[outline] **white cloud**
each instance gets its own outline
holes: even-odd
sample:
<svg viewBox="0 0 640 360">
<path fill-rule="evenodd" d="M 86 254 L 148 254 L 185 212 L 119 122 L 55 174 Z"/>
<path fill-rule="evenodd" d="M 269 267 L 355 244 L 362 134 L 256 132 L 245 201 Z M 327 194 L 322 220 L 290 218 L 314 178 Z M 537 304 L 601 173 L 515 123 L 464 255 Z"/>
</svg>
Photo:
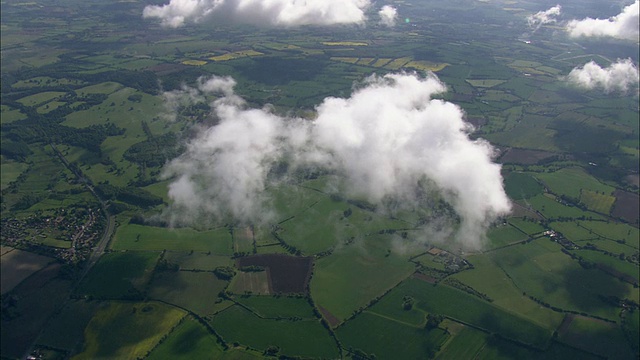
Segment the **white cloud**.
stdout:
<svg viewBox="0 0 640 360">
<path fill-rule="evenodd" d="M 639 73 L 638 69 L 630 59 L 619 60 L 606 68 L 603 68 L 593 61 L 589 62 L 582 67 L 575 68 L 567 75 L 566 80 L 573 85 L 587 89 L 601 89 L 608 93 L 615 91 L 626 92 L 633 88 L 637 88 L 639 81 Z"/>
<path fill-rule="evenodd" d="M 640 1 L 636 0 L 634 3 L 624 8 L 621 13 L 608 19 L 598 19 L 588 18 L 581 20 L 573 20 L 568 23 L 566 28 L 571 37 L 611 37 L 638 41 L 639 33 L 639 7 Z"/>
<path fill-rule="evenodd" d="M 380 10 L 378 13 L 380 17 L 380 23 L 386 26 L 391 27 L 395 26 L 395 25 L 397 18 L 397 9 L 389 5 L 384 5 Z"/>
<path fill-rule="evenodd" d="M 189 21 L 198 22 L 210 17 L 219 20 L 275 26 L 285 26 L 349 24 L 359 24 L 365 21 L 365 10 L 370 4 L 370 0 L 218 0 L 171 0 L 168 4 L 160 6 L 150 5 L 145 7 L 143 11 L 143 18 L 159 18 L 163 26 L 172 27 L 180 27 Z"/>
<path fill-rule="evenodd" d="M 552 7 L 547 10 L 538 12 L 538 13 L 531 15 L 527 17 L 527 21 L 530 27 L 537 29 L 541 26 L 545 24 L 552 23 L 556 22 L 556 17 L 561 14 L 561 5 L 557 5 Z"/>
<path fill-rule="evenodd" d="M 464 113 L 457 105 L 431 97 L 447 89 L 433 74 L 424 78 L 414 74 L 391 74 L 381 77 L 371 76 L 348 98 L 327 98 L 316 108 L 317 116 L 314 121 L 295 118 L 283 118 L 265 109 L 249 109 L 236 94 L 225 92 L 229 87 L 210 87 L 223 92 L 222 97 L 212 103 L 212 110 L 220 120 L 218 124 L 201 132 L 188 146 L 186 153 L 173 161 L 165 168 L 164 176 L 172 179 L 169 192 L 172 203 L 169 214 L 177 221 L 198 221 L 204 218 L 226 219 L 229 213 L 235 221 L 250 223 L 270 221 L 273 214 L 266 210 L 269 199 L 265 194 L 270 169 L 280 160 L 288 159 L 291 169 L 307 166 L 315 166 L 331 171 L 343 179 L 346 195 L 361 198 L 382 206 L 391 199 L 409 209 L 417 205 L 415 194 L 421 184 L 429 183 L 432 190 L 436 189 L 453 208 L 462 221 L 456 237 L 464 246 L 478 248 L 489 223 L 510 210 L 510 203 L 503 189 L 500 165 L 492 163 L 493 149 L 485 140 L 469 140 L 468 133 L 473 129 L 464 120 Z M 201 81 L 200 89 L 210 89 L 209 84 L 230 84 L 215 77 L 207 81 Z"/>
</svg>

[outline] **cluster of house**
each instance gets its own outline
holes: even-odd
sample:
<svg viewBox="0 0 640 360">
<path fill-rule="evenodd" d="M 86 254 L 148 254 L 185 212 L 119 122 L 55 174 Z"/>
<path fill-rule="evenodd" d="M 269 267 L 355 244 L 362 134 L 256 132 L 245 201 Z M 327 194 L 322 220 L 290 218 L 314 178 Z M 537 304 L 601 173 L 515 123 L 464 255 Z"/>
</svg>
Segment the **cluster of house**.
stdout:
<svg viewBox="0 0 640 360">
<path fill-rule="evenodd" d="M 27 245 L 31 246 L 35 245 L 50 251 L 51 255 L 62 260 L 67 263 L 77 263 L 83 261 L 89 255 L 94 242 L 101 236 L 101 215 L 98 209 L 88 208 L 83 211 L 68 211 L 63 208 L 57 210 L 53 216 L 32 215 L 23 219 L 15 218 L 3 220 L 0 232 L 0 237 L 3 244 L 14 246 Z M 47 238 L 64 242 L 62 243 L 47 242 Z"/>
</svg>

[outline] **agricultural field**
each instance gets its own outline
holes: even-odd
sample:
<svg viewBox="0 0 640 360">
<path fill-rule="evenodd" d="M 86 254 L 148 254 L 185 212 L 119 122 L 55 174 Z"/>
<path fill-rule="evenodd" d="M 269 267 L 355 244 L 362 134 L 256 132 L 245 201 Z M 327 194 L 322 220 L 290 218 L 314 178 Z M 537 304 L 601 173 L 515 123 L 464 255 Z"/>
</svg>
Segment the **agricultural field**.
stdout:
<svg viewBox="0 0 640 360">
<path fill-rule="evenodd" d="M 184 311 L 161 303 L 149 302 L 133 304 L 129 303 L 112 302 L 97 312 L 90 321 L 85 330 L 85 341 L 83 350 L 72 359 L 89 359 L 110 357 L 135 358 L 145 356 L 159 343 L 161 339 L 175 327 L 185 315 Z"/>
<path fill-rule="evenodd" d="M 396 17 L 393 23 L 373 0 L 355 23 L 348 23 L 364 2 L 327 2 L 323 13 L 301 14 L 297 24 L 262 0 L 236 14 L 230 5 L 222 16 L 204 0 L 193 14 L 184 14 L 168 0 L 100 2 L 0 1 L 1 54 L 0 121 L 0 275 L 1 281 L 0 358 L 10 360 L 32 357 L 39 359 L 439 359 L 637 359 L 640 355 L 640 290 L 640 217 L 638 81 L 638 42 L 631 38 L 571 36 L 565 24 L 586 18 L 615 20 L 631 0 L 605 6 L 603 0 L 560 0 L 561 14 L 544 13 L 550 4 L 526 0 L 390 1 Z M 592 60 L 607 75 L 616 63 L 630 68 L 625 89 L 619 80 L 583 88 L 569 76 Z M 480 146 L 486 162 L 451 168 L 450 156 L 471 157 Z M 493 213 L 492 202 L 501 188 L 511 203 L 511 213 Z M 413 92 L 414 78 L 431 84 Z M 376 127 L 369 122 L 383 116 L 392 120 Z M 299 1 L 291 6 L 300 11 L 310 2 Z M 364 111 L 352 100 L 363 95 Z M 340 24 L 327 23 L 327 16 L 340 18 Z M 384 93 L 397 86 L 401 93 Z"/>
</svg>

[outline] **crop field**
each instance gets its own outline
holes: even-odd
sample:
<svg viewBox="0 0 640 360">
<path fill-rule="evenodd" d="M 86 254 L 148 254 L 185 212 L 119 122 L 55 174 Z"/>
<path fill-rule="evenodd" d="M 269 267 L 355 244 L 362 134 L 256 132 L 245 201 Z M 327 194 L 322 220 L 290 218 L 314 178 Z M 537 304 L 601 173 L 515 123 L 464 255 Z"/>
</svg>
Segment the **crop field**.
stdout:
<svg viewBox="0 0 640 360">
<path fill-rule="evenodd" d="M 238 271 L 235 275 L 230 284 L 229 289 L 232 293 L 239 294 L 269 295 L 272 293 L 269 275 L 267 271 L 250 272 Z"/>
<path fill-rule="evenodd" d="M 217 278 L 213 273 L 207 272 L 177 271 L 156 271 L 151 281 L 148 286 L 148 298 L 175 305 L 203 316 L 216 312 L 218 302 L 216 302 L 219 293 L 225 289 L 229 282 Z"/>
<path fill-rule="evenodd" d="M 612 212 L 612 216 L 618 217 L 623 219 L 637 227 L 639 223 L 640 213 L 640 198 L 638 194 L 636 194 L 618 190 L 617 189 L 614 193 L 616 200 Z"/>
<path fill-rule="evenodd" d="M 221 358 L 224 354 L 223 350 L 213 335 L 209 333 L 205 327 L 192 317 L 186 317 L 168 336 L 163 342 L 153 349 L 147 358 L 151 360 L 172 359 L 182 359 L 187 360 L 209 358 Z"/>
<path fill-rule="evenodd" d="M 150 279 L 154 267 L 159 256 L 158 252 L 113 252 L 104 255 L 96 265 L 91 270 L 80 284 L 76 291 L 78 294 L 89 295 L 101 299 L 118 299 L 138 296 L 144 288 Z"/>
<path fill-rule="evenodd" d="M 237 267 L 241 269 L 248 266 L 256 266 L 265 268 L 269 279 L 269 290 L 275 293 L 304 293 L 306 292 L 313 261 L 311 257 L 295 257 L 286 255 L 274 254 L 265 254 L 263 255 L 257 255 L 242 257 L 236 260 Z"/>
<path fill-rule="evenodd" d="M 231 248 L 231 236 L 227 228 L 222 228 L 206 231 L 199 231 L 188 228 L 179 228 L 171 229 L 149 226 L 133 224 L 127 224 L 119 227 L 114 237 L 111 247 L 114 250 L 154 250 L 189 251 L 210 252 L 216 255 L 229 255 L 232 253 Z"/>
<path fill-rule="evenodd" d="M 363 239 L 362 244 L 356 243 L 336 249 L 331 256 L 322 258 L 316 261 L 312 278 L 310 285 L 311 295 L 319 305 L 326 309 L 336 317 L 343 320 L 350 316 L 353 312 L 364 306 L 374 298 L 381 295 L 387 290 L 393 287 L 415 271 L 415 265 L 399 254 L 390 251 L 391 238 L 380 236 Z"/>
<path fill-rule="evenodd" d="M 589 190 L 582 190 L 580 196 L 580 201 L 589 209 L 599 213 L 605 214 L 609 214 L 614 203 L 616 199 L 614 196 L 609 195 L 596 192 Z"/>
<path fill-rule="evenodd" d="M 405 325 L 370 313 L 362 313 L 336 330 L 338 336 L 347 348 L 359 349 L 368 354 L 375 354 L 376 358 L 387 359 L 397 358 L 408 359 L 416 359 L 433 355 L 449 335 L 441 329 L 437 328 L 428 331 L 424 329 Z"/>
<path fill-rule="evenodd" d="M 213 319 L 212 325 L 227 343 L 238 342 L 256 349 L 263 350 L 270 346 L 279 346 L 281 354 L 290 356 L 336 358 L 338 354 L 337 345 L 317 319 L 311 320 L 292 321 L 267 319 L 261 319 L 239 306 L 232 306 L 222 312 Z"/>
<path fill-rule="evenodd" d="M 185 312 L 176 308 L 156 302 L 130 303 L 112 302 L 106 307 L 99 310 L 90 321 L 85 331 L 85 341 L 83 351 L 73 357 L 73 360 L 103 358 L 136 358 L 146 356 L 160 341 L 185 316 Z"/>
<path fill-rule="evenodd" d="M 42 269 L 55 259 L 8 247 L 3 247 L 3 253 L 0 259 L 0 265 L 1 293 L 4 294 L 12 289 L 29 276 Z"/>
<path fill-rule="evenodd" d="M 454 336 L 445 346 L 442 353 L 441 353 L 435 358 L 438 360 L 444 360 L 473 359 L 478 352 L 485 346 L 488 335 L 483 332 L 470 327 L 464 327 L 461 331 Z"/>
</svg>

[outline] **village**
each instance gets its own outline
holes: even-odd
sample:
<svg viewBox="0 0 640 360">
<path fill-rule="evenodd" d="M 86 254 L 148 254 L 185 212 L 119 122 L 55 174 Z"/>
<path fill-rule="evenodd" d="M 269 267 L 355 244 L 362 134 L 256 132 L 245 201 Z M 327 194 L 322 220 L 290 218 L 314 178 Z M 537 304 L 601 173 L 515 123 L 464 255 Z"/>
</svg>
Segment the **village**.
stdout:
<svg viewBox="0 0 640 360">
<path fill-rule="evenodd" d="M 56 258 L 68 264 L 78 264 L 87 259 L 91 252 L 94 242 L 101 236 L 105 222 L 104 217 L 98 207 L 91 207 L 73 206 L 57 209 L 49 213 L 37 212 L 25 218 L 15 218 L 3 219 L 0 232 L 0 238 L 2 243 L 13 247 L 35 249 L 39 252 Z"/>
</svg>

